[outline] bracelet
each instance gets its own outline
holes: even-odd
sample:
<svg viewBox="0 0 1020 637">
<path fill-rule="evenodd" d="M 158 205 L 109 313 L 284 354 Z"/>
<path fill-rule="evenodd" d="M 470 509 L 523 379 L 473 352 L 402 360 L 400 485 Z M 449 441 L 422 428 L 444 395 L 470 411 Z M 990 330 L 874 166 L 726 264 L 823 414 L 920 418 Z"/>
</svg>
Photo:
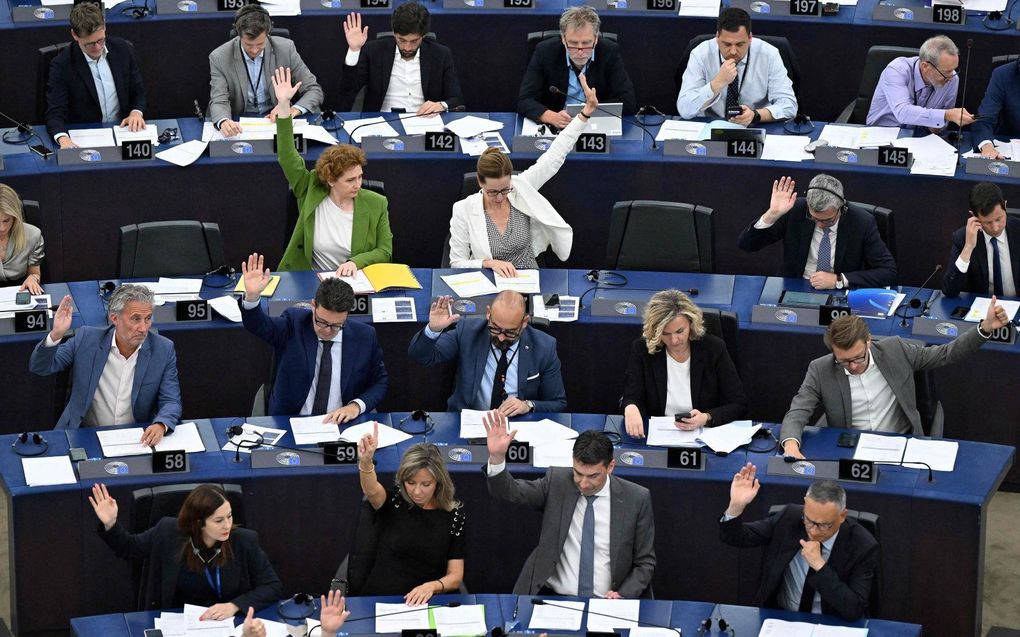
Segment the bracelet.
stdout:
<svg viewBox="0 0 1020 637">
<path fill-rule="evenodd" d="M 982 338 L 986 339 L 986 340 L 991 338 L 992 334 L 990 333 L 986 334 L 982 329 L 981 324 L 983 322 L 979 322 L 976 327 L 978 333 Z"/>
<path fill-rule="evenodd" d="M 367 470 L 363 468 L 359 462 L 358 467 L 359 471 L 362 473 L 370 474 L 375 472 L 375 469 L 374 462 L 370 469 Z"/>
<path fill-rule="evenodd" d="M 445 592 L 446 587 L 445 586 L 440 577 L 440 579 L 434 580 L 441 585 L 439 586 L 441 587 L 439 592 L 441 593 Z"/>
<path fill-rule="evenodd" d="M 579 116 L 583 118 L 582 122 L 583 121 L 588 121 L 591 117 L 591 115 L 585 114 L 583 110 L 579 112 Z"/>
</svg>

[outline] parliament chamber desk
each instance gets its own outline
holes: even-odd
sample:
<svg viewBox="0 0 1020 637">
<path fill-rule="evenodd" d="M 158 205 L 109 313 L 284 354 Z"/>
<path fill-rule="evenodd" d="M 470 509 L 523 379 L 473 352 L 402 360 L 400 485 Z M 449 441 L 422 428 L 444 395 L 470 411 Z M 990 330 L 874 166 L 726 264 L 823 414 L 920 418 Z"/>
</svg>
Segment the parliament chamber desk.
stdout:
<svg viewBox="0 0 1020 637">
<path fill-rule="evenodd" d="M 882 618 L 923 624 L 928 635 L 952 637 L 976 634 L 980 626 L 987 505 L 1016 455 L 1011 447 L 960 440 L 955 472 L 936 472 L 930 483 L 926 471 L 894 466 L 882 467 L 876 484 L 847 483 L 848 507 L 877 514 L 881 518 Z M 190 472 L 173 475 L 112 475 L 104 482 L 118 502 L 122 524 L 133 518 L 132 490 L 164 484 L 209 482 L 239 484 L 244 494 L 244 526 L 254 529 L 283 583 L 285 595 L 323 591 L 350 547 L 361 497 L 356 465 L 252 467 L 248 456 L 220 450 L 227 444 L 227 429 L 244 418 L 221 418 L 197 421 L 207 452 L 189 454 Z M 7 446 L 14 436 L 0 436 L 0 473 L 9 511 L 11 605 L 13 626 L 18 634 L 40 634 L 65 628 L 71 617 L 133 610 L 137 599 L 132 564 L 116 558 L 97 536 L 97 520 L 88 501 L 93 480 L 62 486 L 27 488 L 19 457 Z M 617 463 L 617 474 L 650 488 L 656 525 L 656 568 L 653 583 L 656 598 L 745 604 L 752 599 L 760 568 L 760 552 L 725 547 L 718 540 L 718 520 L 727 503 L 731 478 L 747 461 L 757 464 L 763 488 L 745 514 L 749 521 L 764 517 L 771 505 L 801 501 L 807 484 L 805 478 L 768 474 L 769 451 L 757 440 L 754 451 L 742 447 L 725 457 L 706 454 L 705 471 L 657 469 Z M 479 466 L 487 454 L 480 449 L 471 462 L 448 462 L 468 519 L 465 584 L 469 592 L 509 592 L 540 531 L 541 515 L 491 499 Z M 420 421 L 412 421 L 407 413 L 371 414 L 377 421 L 420 434 L 398 445 L 380 449 L 375 456 L 382 483 L 388 483 L 407 447 L 423 439 Z M 446 457 L 464 459 L 459 431 L 459 413 L 434 413 L 428 440 L 447 450 Z M 90 458 L 102 457 L 94 429 L 47 432 L 50 455 L 67 454 L 69 447 L 83 447 Z M 839 430 L 809 428 L 804 435 L 804 452 L 808 457 L 849 458 L 853 450 L 836 447 Z M 522 420 L 550 418 L 577 431 L 619 429 L 618 417 L 589 414 L 536 414 Z M 288 431 L 277 444 L 294 447 L 287 417 L 247 419 Z M 537 478 L 544 470 L 522 465 L 510 469 L 516 477 Z M 624 438 L 622 447 L 640 451 L 643 443 Z"/>
<path fill-rule="evenodd" d="M 841 6 L 838 15 L 813 18 L 783 17 L 753 13 L 755 34 L 787 37 L 799 59 L 801 77 L 800 110 L 818 120 L 832 120 L 856 97 L 867 51 L 873 44 L 916 48 L 931 35 L 948 32 L 962 51 L 968 38 L 973 40 L 967 107 L 975 113 L 990 73 L 992 56 L 1017 52 L 1015 27 L 998 32 L 983 27 L 981 14 L 972 13 L 962 26 L 879 21 L 871 18 L 880 0 L 860 0 L 856 6 Z M 431 29 L 452 52 L 467 109 L 478 111 L 516 110 L 518 91 L 525 68 L 525 45 L 528 32 L 558 29 L 558 14 L 574 0 L 535 0 L 534 10 L 494 10 L 477 7 L 446 8 L 446 2 L 426 2 L 432 17 Z M 194 112 L 193 101 L 197 99 L 205 111 L 209 95 L 209 53 L 226 40 L 233 12 L 160 14 L 137 21 L 120 16 L 126 2 L 108 12 L 109 34 L 133 41 L 148 94 L 148 117 L 173 117 Z M 674 72 L 690 38 L 715 31 L 714 18 L 679 18 L 668 11 L 619 11 L 606 7 L 606 0 L 592 0 L 602 16 L 602 31 L 617 33 L 626 69 L 633 80 L 638 105 L 653 105 L 668 113 L 675 113 Z M 12 22 L 7 2 L 0 7 L 0 86 L 5 86 L 4 110 L 23 121 L 32 121 L 35 112 L 36 60 L 38 48 L 69 40 L 66 20 Z M 341 10 L 306 9 L 302 16 L 273 18 L 275 25 L 288 28 L 304 61 L 316 76 L 325 94 L 324 107 L 338 108 L 341 65 L 347 46 L 341 25 L 342 17 L 360 2 L 343 0 Z M 371 39 L 379 32 L 391 30 L 389 10 L 363 10 Z M 38 0 L 9 0 L 9 5 L 39 4 Z M 897 4 L 920 7 L 920 0 L 900 0 Z"/>
<path fill-rule="evenodd" d="M 877 619 L 867 619 L 848 623 L 834 617 L 730 605 L 683 601 L 657 600 L 640 600 L 639 624 L 645 626 L 667 626 L 679 629 L 681 635 L 694 636 L 703 620 L 709 617 L 725 619 L 739 635 L 751 637 L 757 634 L 766 618 L 838 626 L 867 628 L 869 637 L 921 637 L 921 625 Z M 429 604 L 438 605 L 454 602 L 462 604 L 481 604 L 485 606 L 485 619 L 490 628 L 517 625 L 511 632 L 539 633 L 543 631 L 528 629 L 534 606 L 530 603 L 533 597 L 508 594 L 443 595 L 432 598 Z M 77 618 L 71 620 L 72 634 L 76 637 L 143 637 L 143 631 L 153 625 L 153 619 L 159 616 L 159 612 L 137 612 Z M 341 629 L 340 634 L 349 635 L 376 634 L 372 620 L 354 621 L 359 618 L 374 615 L 376 602 L 390 603 L 403 601 L 398 597 L 352 597 L 346 601 L 352 616 Z M 276 607 L 271 606 L 255 615 L 261 618 L 280 622 Z M 572 597 L 540 597 L 553 604 L 580 599 Z M 586 606 L 581 618 L 582 630 L 586 627 L 589 617 Z M 590 616 L 596 621 L 604 618 Z M 564 634 L 557 629 L 554 634 Z"/>
</svg>

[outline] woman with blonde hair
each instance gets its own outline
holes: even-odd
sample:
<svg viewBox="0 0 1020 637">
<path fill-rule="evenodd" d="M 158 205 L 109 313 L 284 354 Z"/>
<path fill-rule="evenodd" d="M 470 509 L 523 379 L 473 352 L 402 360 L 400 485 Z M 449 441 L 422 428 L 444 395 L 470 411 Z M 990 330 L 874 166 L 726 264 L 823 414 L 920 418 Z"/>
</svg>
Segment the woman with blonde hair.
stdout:
<svg viewBox="0 0 1020 637">
<path fill-rule="evenodd" d="M 23 207 L 21 199 L 13 189 L 4 184 L 0 184 L 0 287 L 9 282 L 20 283 L 20 289 L 28 291 L 33 294 L 42 294 L 41 279 L 41 263 L 44 257 L 44 242 L 39 228 L 24 221 Z"/>
<path fill-rule="evenodd" d="M 705 426 L 721 425 L 743 417 L 746 412 L 746 400 L 741 381 L 722 339 L 706 333 L 701 309 L 684 293 L 674 289 L 657 292 L 646 306 L 642 336 L 633 342 L 627 369 L 625 392 L 622 401 L 626 431 L 632 437 L 644 437 L 644 420 L 651 416 L 667 416 L 684 415 L 675 424 L 681 430 L 692 430 Z"/>
</svg>

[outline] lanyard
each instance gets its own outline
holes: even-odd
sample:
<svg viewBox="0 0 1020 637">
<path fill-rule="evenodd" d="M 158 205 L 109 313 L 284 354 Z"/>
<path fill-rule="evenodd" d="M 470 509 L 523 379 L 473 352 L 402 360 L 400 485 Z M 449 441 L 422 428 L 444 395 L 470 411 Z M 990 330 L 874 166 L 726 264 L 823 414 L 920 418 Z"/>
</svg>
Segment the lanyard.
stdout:
<svg viewBox="0 0 1020 637">
<path fill-rule="evenodd" d="M 746 78 L 746 76 L 750 66 L 750 45 L 749 45 L 747 54 L 743 60 L 745 64 L 745 68 L 741 76 L 740 83 L 738 87 L 738 99 L 739 97 L 739 92 L 743 89 Z M 720 67 L 722 66 L 723 62 L 721 55 L 717 48 L 717 54 L 719 59 Z"/>
<path fill-rule="evenodd" d="M 520 349 L 519 345 L 510 355 L 507 360 L 507 372 L 510 366 Z M 497 363 L 497 368 L 499 361 L 500 357 L 500 353 L 490 342 L 490 348 Z M 506 380 L 506 376 L 504 375 L 501 381 L 505 384 Z"/>
<path fill-rule="evenodd" d="M 253 83 L 251 77 L 247 62 L 249 59 L 239 40 L 239 48 L 245 61 L 246 75 L 252 90 L 252 96 L 253 106 L 256 110 L 258 108 L 259 98 L 258 90 L 259 90 L 264 70 L 265 59 L 265 55 L 264 51 L 260 54 L 262 57 L 257 81 Z"/>
<path fill-rule="evenodd" d="M 222 599 L 221 574 L 221 570 L 219 566 L 215 566 L 215 584 L 207 565 L 204 569 L 204 574 L 209 585 L 216 593 L 216 599 L 218 600 Z"/>
</svg>

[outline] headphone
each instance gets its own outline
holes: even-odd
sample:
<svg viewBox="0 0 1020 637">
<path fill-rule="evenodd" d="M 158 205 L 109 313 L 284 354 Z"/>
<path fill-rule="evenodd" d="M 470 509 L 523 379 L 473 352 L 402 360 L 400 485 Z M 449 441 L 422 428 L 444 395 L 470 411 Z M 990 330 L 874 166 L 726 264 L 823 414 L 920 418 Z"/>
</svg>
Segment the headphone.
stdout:
<svg viewBox="0 0 1020 637">
<path fill-rule="evenodd" d="M 422 435 L 426 436 L 434 430 L 435 424 L 429 412 L 421 409 L 414 409 L 411 414 L 401 419 L 398 423 L 397 429 L 405 433 L 412 435 Z M 409 419 L 415 422 L 420 422 L 424 421 L 424 425 L 420 431 L 409 431 L 403 427 L 404 423 Z"/>
<path fill-rule="evenodd" d="M 838 210 L 839 214 L 846 214 L 848 210 L 848 202 L 842 194 L 828 188 L 820 186 L 809 186 L 806 191 L 817 190 L 827 192 L 835 196 L 840 200 L 841 204 Z"/>
<path fill-rule="evenodd" d="M 735 637 L 735 629 L 727 623 L 721 616 L 715 623 L 718 628 L 718 634 L 728 634 L 732 637 Z M 697 636 L 708 635 L 712 632 L 713 619 L 710 617 L 702 621 L 698 628 Z"/>
<path fill-rule="evenodd" d="M 225 288 L 233 286 L 236 280 L 235 276 L 236 272 L 234 268 L 225 264 L 204 274 L 202 278 L 202 285 L 215 288 Z M 214 284 L 208 281 L 209 278 L 214 276 L 225 277 L 226 279 L 225 283 L 220 283 Z"/>
<path fill-rule="evenodd" d="M 297 593 L 292 597 L 278 603 L 277 610 L 278 615 L 281 619 L 290 620 L 303 620 L 311 616 L 316 610 L 315 598 L 309 594 L 303 593 Z M 290 614 L 283 611 L 289 605 L 297 607 L 297 614 Z M 307 609 L 301 608 L 302 607 L 307 607 Z"/>
<path fill-rule="evenodd" d="M 202 555 L 200 549 L 194 545 L 193 540 L 189 539 L 194 554 L 206 567 L 221 554 L 222 548 L 218 545 L 210 558 L 207 559 Z"/>
<path fill-rule="evenodd" d="M 233 27 L 239 38 L 242 36 L 241 31 L 238 27 L 241 18 L 251 14 L 256 13 L 263 15 L 268 19 L 269 27 L 266 33 L 268 37 L 272 33 L 273 24 L 269 12 L 260 4 L 253 2 L 240 7 L 235 14 Z"/>
<path fill-rule="evenodd" d="M 25 457 L 31 457 L 43 455 L 48 449 L 48 443 L 46 439 L 38 433 L 22 432 L 10 446 L 18 456 Z M 25 449 L 25 445 L 29 444 L 31 434 L 31 444 L 33 448 Z"/>
</svg>

